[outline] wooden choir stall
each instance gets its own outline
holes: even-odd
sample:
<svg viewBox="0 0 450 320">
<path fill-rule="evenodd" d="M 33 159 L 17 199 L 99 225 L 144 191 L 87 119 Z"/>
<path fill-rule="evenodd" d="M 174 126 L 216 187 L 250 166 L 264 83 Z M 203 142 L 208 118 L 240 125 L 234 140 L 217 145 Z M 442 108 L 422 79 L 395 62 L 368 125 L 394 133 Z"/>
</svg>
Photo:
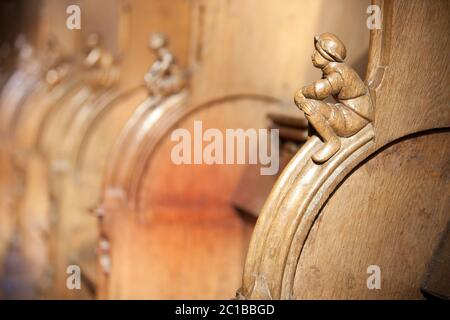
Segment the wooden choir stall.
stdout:
<svg viewBox="0 0 450 320">
<path fill-rule="evenodd" d="M 350 0 L 329 2 L 325 0 L 190 0 L 77 0 L 40 0 L 29 6 L 29 0 L 0 4 L 2 16 L 13 28 L 0 32 L 0 299 L 414 299 L 450 297 L 448 239 L 450 212 L 449 176 L 450 152 L 449 81 L 449 1 L 445 0 Z M 80 8 L 82 28 L 73 30 L 68 27 L 69 5 Z M 11 20 L 15 11 L 20 13 L 15 22 Z"/>
</svg>

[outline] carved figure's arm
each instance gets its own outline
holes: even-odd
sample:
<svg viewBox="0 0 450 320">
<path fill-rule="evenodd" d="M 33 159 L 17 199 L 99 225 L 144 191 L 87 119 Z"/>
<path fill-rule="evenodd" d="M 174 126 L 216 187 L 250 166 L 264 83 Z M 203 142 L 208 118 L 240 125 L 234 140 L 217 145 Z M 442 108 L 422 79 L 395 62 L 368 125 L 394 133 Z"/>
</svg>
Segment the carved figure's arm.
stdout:
<svg viewBox="0 0 450 320">
<path fill-rule="evenodd" d="M 295 93 L 294 99 L 296 104 L 300 104 L 304 103 L 305 99 L 309 99 L 322 100 L 330 96 L 338 93 L 342 87 L 343 83 L 342 77 L 337 73 L 332 73 L 326 77 L 317 81 L 310 85 L 304 87 L 299 90 Z"/>
</svg>

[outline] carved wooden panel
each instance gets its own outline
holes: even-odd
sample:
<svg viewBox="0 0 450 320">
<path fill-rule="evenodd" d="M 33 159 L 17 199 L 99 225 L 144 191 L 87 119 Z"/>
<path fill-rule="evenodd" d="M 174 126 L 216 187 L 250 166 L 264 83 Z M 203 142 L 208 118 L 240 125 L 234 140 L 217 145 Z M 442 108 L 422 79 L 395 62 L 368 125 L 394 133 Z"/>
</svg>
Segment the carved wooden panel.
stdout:
<svg viewBox="0 0 450 320">
<path fill-rule="evenodd" d="M 447 38 L 449 3 L 445 0 L 373 0 L 382 9 L 382 29 L 369 31 L 366 25 L 368 0 L 334 2 L 311 0 L 258 1 L 154 0 L 41 0 L 29 8 L 40 7 L 35 19 L 25 22 L 33 10 L 27 9 L 17 28 L 27 31 L 28 42 L 20 41 L 21 55 L 14 73 L 7 69 L 0 69 L 0 132 L 0 276 L 3 252 L 18 247 L 33 270 L 28 274 L 39 297 L 78 298 L 231 298 L 239 286 L 238 297 L 272 299 L 423 298 L 420 289 L 435 248 L 449 221 L 448 183 L 449 145 L 449 51 Z M 278 176 L 260 177 L 259 166 L 236 164 L 174 164 L 171 154 L 176 143 L 170 138 L 175 129 L 184 129 L 195 138 L 195 121 L 201 121 L 203 130 L 280 128 L 282 172 Z M 80 31 L 69 31 L 64 26 L 68 4 L 81 4 L 84 23 Z M 66 287 L 66 268 L 70 263 L 82 267 L 83 291 L 69 292 Z M 367 269 L 371 264 L 381 267 L 381 291 L 367 288 Z M 296 117 L 279 118 L 282 110 L 297 113 Z M 308 138 L 304 114 L 310 125 Z M 57 47 L 49 39 L 59 40 Z"/>
<path fill-rule="evenodd" d="M 124 38 L 119 49 L 126 49 L 129 56 L 123 63 L 119 86 L 124 89 L 113 91 L 98 90 L 82 96 L 80 100 L 56 104 L 55 108 L 39 124 L 41 134 L 37 136 L 41 152 L 45 155 L 49 170 L 48 185 L 53 215 L 56 215 L 57 224 L 52 228 L 51 248 L 52 266 L 54 272 L 52 295 L 57 297 L 72 298 L 93 297 L 97 288 L 96 269 L 96 244 L 98 237 L 97 218 L 93 210 L 98 203 L 106 165 L 109 158 L 109 152 L 123 126 L 135 109 L 147 103 L 149 99 L 149 91 L 142 83 L 145 67 L 154 59 L 146 48 L 149 32 L 158 26 L 165 31 L 170 23 L 169 31 L 179 36 L 183 35 L 183 19 L 172 23 L 167 18 L 174 19 L 183 15 L 171 8 L 169 15 L 162 19 L 168 7 L 160 3 L 160 8 L 155 8 L 155 2 L 133 1 L 129 3 L 122 2 L 116 13 L 120 15 L 110 23 L 117 23 L 120 29 L 126 23 L 133 22 L 129 30 L 120 30 Z M 65 286 L 66 266 L 72 263 L 79 265 L 83 268 L 84 289 L 79 292 L 68 292 Z M 168 45 L 181 51 L 183 47 L 182 42 Z M 64 98 L 70 100 L 67 93 Z"/>
<path fill-rule="evenodd" d="M 432 129 L 449 127 L 448 108 L 448 90 L 443 89 L 448 80 L 444 77 L 448 72 L 448 45 L 441 40 L 449 23 L 446 14 L 449 2 L 403 1 L 375 1 L 382 9 L 382 30 L 372 30 L 368 70 L 366 81 L 374 104 L 375 115 L 373 125 L 369 123 L 363 129 L 347 138 L 339 137 L 340 149 L 323 162 L 313 158 L 323 145 L 319 136 L 327 140 L 328 133 L 320 127 L 323 123 L 317 120 L 317 131 L 300 150 L 279 178 L 260 215 L 248 253 L 241 293 L 246 298 L 263 298 L 286 299 L 308 297 L 336 298 L 341 297 L 418 297 L 419 278 L 432 252 L 429 247 L 435 245 L 448 220 L 448 197 L 440 191 L 448 180 L 445 175 L 448 157 L 439 146 L 447 143 L 447 134 L 415 138 L 409 143 L 400 141 L 392 147 L 396 164 L 389 164 L 389 149 L 384 150 L 371 160 L 361 163 L 388 143 L 410 134 Z M 359 291 L 362 265 L 377 258 L 390 274 L 385 276 L 393 280 L 378 294 Z M 395 183 L 389 172 L 375 173 L 378 156 L 387 162 L 383 170 L 404 164 Z M 321 45 L 320 38 L 315 41 L 317 51 L 323 50 L 338 62 L 343 57 L 336 46 L 328 47 L 326 42 Z M 429 240 L 428 246 L 418 248 L 418 253 L 410 254 L 408 250 L 414 243 L 418 231 Z M 367 192 L 340 198 L 344 191 L 362 189 L 361 184 L 367 185 Z M 341 257 L 322 250 L 322 244 L 333 242 L 335 247 L 330 250 L 339 252 Z M 396 274 L 404 263 L 401 257 L 408 257 L 408 273 L 401 275 Z M 433 192 L 411 185 L 413 181 L 433 185 Z M 402 218 L 404 208 L 410 211 L 408 217 L 414 217 L 409 228 Z M 296 101 L 300 107 L 310 107 L 308 100 L 298 95 Z M 327 233 L 320 233 L 327 227 L 328 218 L 339 219 Z M 362 254 L 361 261 L 355 262 L 352 249 Z M 337 101 L 345 104 L 339 85 Z M 366 242 L 366 251 L 363 255 L 357 248 Z M 365 224 L 363 219 L 378 219 L 377 223 Z M 411 205 L 414 193 L 420 205 Z M 434 46 L 435 56 L 429 57 L 430 46 Z M 326 117 L 326 108 L 318 108 L 319 112 Z M 302 90 L 305 96 L 311 96 L 307 88 Z M 313 276 L 316 270 L 316 279 L 306 278 L 306 274 Z M 307 112 L 315 113 L 314 104 Z M 411 46 L 416 47 L 414 53 L 407 49 Z M 351 221 L 346 223 L 346 218 L 353 214 Z M 432 215 L 434 220 L 426 219 L 425 215 Z M 388 252 L 381 256 L 381 247 Z M 433 63 L 418 63 L 432 59 Z M 365 174 L 370 176 L 371 181 L 366 181 Z M 340 130 L 338 126 L 332 126 L 333 130 Z M 371 246 L 373 240 L 379 247 Z M 355 207 L 353 200 L 359 202 Z M 316 284 L 320 287 L 309 288 Z M 340 291 L 343 285 L 346 291 Z M 343 76 L 345 89 L 345 72 Z"/>
<path fill-rule="evenodd" d="M 331 297 L 341 299 L 419 299 L 423 297 L 420 291 L 420 285 L 434 249 L 449 219 L 450 203 L 444 200 L 448 195 L 450 148 L 450 132 L 440 132 L 411 137 L 395 143 L 379 151 L 355 170 L 342 184 L 324 206 L 309 233 L 296 268 L 293 291 L 293 299 L 326 299 Z M 380 266 L 381 273 L 381 290 L 368 290 L 367 285 L 367 268 L 372 265 Z"/>
<path fill-rule="evenodd" d="M 369 1 L 349 1 L 337 2 L 310 0 L 303 1 L 291 0 L 281 2 L 274 0 L 261 2 L 256 0 L 211 1 L 197 0 L 193 2 L 193 12 L 191 46 L 190 56 L 192 69 L 192 102 L 198 104 L 221 96 L 248 93 L 272 96 L 291 104 L 291 96 L 300 83 L 309 82 L 316 77 L 316 72 L 310 68 L 308 57 L 311 53 L 310 42 L 314 35 L 330 30 L 342 36 L 351 53 L 348 62 L 363 74 L 366 62 L 369 29 L 365 28 L 367 16 L 365 14 Z M 349 16 L 353 19 L 342 19 L 343 16 Z M 221 80 L 212 82 L 218 75 Z M 299 57 L 306 57 L 303 61 Z"/>
<path fill-rule="evenodd" d="M 246 166 L 174 165 L 169 156 L 174 145 L 170 140 L 170 133 L 177 128 L 187 128 L 191 133 L 194 120 L 203 120 L 205 126 L 219 128 L 222 132 L 226 128 L 266 128 L 269 124 L 267 113 L 294 106 L 290 98 L 285 104 L 275 97 L 284 98 L 280 93 L 292 91 L 281 78 L 286 76 L 287 69 L 276 64 L 281 63 L 286 67 L 291 60 L 293 67 L 289 71 L 306 78 L 308 73 L 303 71 L 294 51 L 270 44 L 277 43 L 290 28 L 297 28 L 289 23 L 300 24 L 302 20 L 288 19 L 290 13 L 299 11 L 304 4 L 296 2 L 281 5 L 274 2 L 264 5 L 248 2 L 243 3 L 193 1 L 192 11 L 189 60 L 190 73 L 189 90 L 138 110 L 128 124 L 114 149 L 108 168 L 102 202 L 97 212 L 101 217 L 101 232 L 99 264 L 103 272 L 100 279 L 100 297 L 124 298 L 129 297 L 168 297 L 223 298 L 230 297 L 241 273 L 242 261 L 251 225 L 240 217 L 232 206 L 231 197 Z M 237 33 L 249 20 L 258 36 L 249 41 L 245 34 Z M 204 276 L 204 267 L 210 263 L 224 266 L 215 273 Z M 314 13 L 324 3 L 308 2 L 306 8 Z M 358 46 L 358 53 L 351 57 L 352 65 L 365 52 L 366 48 Z M 365 30 L 361 29 L 351 42 L 368 40 L 363 35 Z M 309 50 L 304 44 L 296 42 L 297 50 Z M 351 30 L 351 25 L 338 24 L 342 30 Z M 179 283 L 190 279 L 183 292 Z M 337 16 L 330 16 L 330 20 L 337 24 Z M 219 235 L 213 240 L 211 228 Z M 225 276 L 231 280 L 224 283 L 220 281 Z M 283 26 L 279 28 L 269 28 L 270 24 Z M 222 263 L 224 257 L 228 258 L 228 264 Z M 189 256 L 190 248 L 197 248 Z M 146 254 L 137 254 L 147 248 Z M 130 264 L 136 266 L 131 273 Z M 314 19 L 315 15 L 302 17 Z M 303 35 L 308 30 L 300 28 Z M 205 261 L 207 253 L 211 261 Z M 261 73 L 261 64 L 266 69 Z"/>
<path fill-rule="evenodd" d="M 244 220 L 232 207 L 230 197 L 245 167 L 238 165 L 175 165 L 170 158 L 171 151 L 176 143 L 170 140 L 171 128 L 185 128 L 192 133 L 194 120 L 203 122 L 204 131 L 211 126 L 225 132 L 225 128 L 264 128 L 267 124 L 266 116 L 269 111 L 279 108 L 278 101 L 248 96 L 224 99 L 195 108 L 163 131 L 159 128 L 134 126 L 146 144 L 128 149 L 135 154 L 132 164 L 122 163 L 122 165 L 140 172 L 136 181 L 112 179 L 106 186 L 105 195 L 101 209 L 104 215 L 102 219 L 102 234 L 110 243 L 111 271 L 104 275 L 103 297 L 114 298 L 225 298 L 230 296 L 239 282 L 246 245 L 254 222 Z M 214 273 L 205 273 L 211 264 L 216 265 Z M 132 272 L 127 272 L 129 264 L 136 265 Z M 116 173 L 124 172 L 120 167 L 115 167 Z M 189 105 L 181 105 L 185 110 L 189 112 Z M 238 109 L 242 117 L 234 117 Z M 159 143 L 150 149 L 149 143 Z M 121 155 L 120 159 L 127 159 L 127 155 Z M 125 144 L 119 150 L 124 150 Z"/>
</svg>

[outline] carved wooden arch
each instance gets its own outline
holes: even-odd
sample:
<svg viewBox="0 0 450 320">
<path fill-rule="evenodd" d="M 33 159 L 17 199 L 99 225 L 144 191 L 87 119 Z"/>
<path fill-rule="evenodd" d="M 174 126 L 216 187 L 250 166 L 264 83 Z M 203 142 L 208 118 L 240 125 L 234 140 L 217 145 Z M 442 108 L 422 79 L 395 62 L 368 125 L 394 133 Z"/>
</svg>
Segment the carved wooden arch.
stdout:
<svg viewBox="0 0 450 320">
<path fill-rule="evenodd" d="M 75 171 L 80 169 L 82 156 L 85 151 L 87 141 L 89 140 L 94 133 L 97 126 L 108 113 L 121 106 L 121 102 L 131 96 L 140 89 L 143 87 L 136 87 L 134 88 L 128 89 L 115 93 L 111 96 L 97 104 L 92 106 L 87 105 L 83 105 L 80 110 L 75 116 L 72 124 L 68 131 L 67 135 L 64 139 L 62 145 L 64 160 L 69 161 Z"/>
<path fill-rule="evenodd" d="M 179 122 L 198 111 L 219 106 L 223 103 L 244 100 L 252 100 L 274 104 L 282 105 L 282 101 L 274 97 L 252 94 L 238 94 L 222 97 L 197 105 L 190 105 L 188 99 L 187 92 L 183 91 L 162 101 L 156 100 L 138 109 L 124 130 L 122 135 L 115 148 L 106 176 L 104 187 L 102 205 L 106 199 L 111 199 L 113 203 L 118 202 L 133 209 L 139 209 L 138 196 L 145 170 L 149 163 L 153 153 L 163 138 Z"/>
<path fill-rule="evenodd" d="M 391 142 L 411 134 L 439 128 L 448 128 L 450 124 L 448 113 L 449 92 L 446 88 L 448 70 L 448 45 L 441 36 L 449 29 L 448 10 L 448 1 L 437 1 L 432 4 L 422 0 L 406 1 L 373 1 L 382 9 L 382 30 L 371 30 L 369 56 L 366 81 L 375 105 L 375 120 L 354 136 L 342 140 L 342 149 L 326 163 L 320 165 L 313 162 L 310 157 L 322 144 L 317 136 L 311 137 L 292 160 L 281 175 L 267 200 L 258 220 L 250 245 L 244 271 L 242 287 L 238 293 L 242 298 L 287 299 L 292 298 L 293 285 L 298 261 L 309 233 L 317 218 L 323 205 L 339 184 L 355 167 L 375 152 Z"/>
<path fill-rule="evenodd" d="M 76 76 L 69 79 L 68 75 L 71 73 L 77 74 L 77 69 L 72 61 L 66 57 L 60 56 L 60 52 L 54 51 L 47 51 L 44 56 L 53 58 L 56 65 L 47 65 L 43 58 L 41 58 L 29 61 L 15 72 L 9 81 L 11 86 L 12 95 L 18 97 L 22 95 L 21 99 L 15 102 L 16 106 L 7 106 L 11 109 L 8 114 L 7 125 L 5 129 L 9 132 L 14 144 L 16 137 L 17 131 L 19 124 L 24 118 L 29 117 L 35 118 L 27 114 L 35 111 L 37 103 L 42 108 L 43 101 L 47 101 L 51 103 L 51 99 L 57 99 L 64 93 L 66 88 L 65 84 L 76 81 L 79 76 Z M 47 77 L 50 71 L 54 73 L 55 78 L 51 80 Z M 20 86 L 21 90 L 17 90 L 14 86 Z M 34 119 L 31 121 L 38 121 Z"/>
<path fill-rule="evenodd" d="M 40 152 L 48 157 L 59 144 L 61 138 L 65 136 L 69 129 L 73 124 L 73 120 L 77 114 L 85 112 L 87 108 L 96 110 L 95 106 L 106 104 L 117 95 L 116 91 L 117 85 L 120 79 L 120 67 L 115 60 L 110 60 L 113 61 L 104 66 L 97 66 L 98 62 L 85 68 L 76 67 L 80 73 L 75 82 L 70 82 L 65 86 L 72 86 L 61 98 L 58 103 L 54 103 L 45 113 L 37 131 L 36 138 L 36 147 Z M 99 60 L 112 55 L 106 51 L 101 51 L 102 53 L 99 57 Z M 102 50 L 101 47 L 96 47 L 92 50 Z M 89 54 L 86 58 L 88 60 Z"/>
<path fill-rule="evenodd" d="M 106 169 L 108 160 L 107 156 L 118 134 L 120 129 L 127 121 L 127 116 L 134 111 L 135 105 L 128 102 L 129 100 L 142 102 L 152 98 L 148 97 L 148 90 L 143 86 L 132 87 L 119 92 L 105 101 L 96 105 L 92 108 L 86 105 L 86 112 L 80 111 L 74 121 L 62 143 L 61 149 L 61 153 L 55 161 L 62 162 L 61 167 L 71 171 L 73 175 L 74 181 L 80 188 L 82 194 L 88 196 L 89 200 L 80 194 L 80 203 L 83 208 L 90 210 L 98 204 L 99 196 L 102 184 L 101 181 Z M 99 131 L 104 125 L 105 121 L 108 121 L 110 115 L 114 114 L 116 111 L 121 112 L 121 121 L 116 121 L 114 134 L 108 134 L 100 141 Z M 89 175 L 89 170 L 93 167 L 100 168 L 94 183 L 96 192 L 91 188 L 86 186 L 92 186 L 93 181 Z M 90 148 L 93 141 L 97 142 L 102 144 L 96 149 L 95 156 Z M 117 109 L 126 107 L 129 110 L 124 113 Z"/>
<path fill-rule="evenodd" d="M 37 127 L 34 139 L 33 146 L 36 150 L 43 151 L 44 149 L 44 144 L 45 136 L 49 134 L 45 131 L 48 130 L 48 125 L 52 122 L 52 118 L 58 116 L 58 113 L 65 109 L 73 115 L 78 109 L 80 105 L 88 102 L 92 92 L 90 88 L 84 85 L 83 81 L 81 80 L 69 85 L 68 91 L 64 93 L 64 95 L 55 102 L 46 107 L 44 111 Z"/>
<path fill-rule="evenodd" d="M 30 98 L 26 100 L 24 106 L 18 112 L 12 125 L 11 131 L 16 148 L 21 151 L 33 149 L 36 144 L 36 138 L 38 135 L 39 127 L 42 122 L 52 110 L 63 102 L 66 95 L 70 93 L 79 82 L 75 78 L 67 83 L 62 83 L 58 85 L 49 93 L 47 93 L 45 97 L 38 96 L 36 101 L 31 101 Z"/>
</svg>

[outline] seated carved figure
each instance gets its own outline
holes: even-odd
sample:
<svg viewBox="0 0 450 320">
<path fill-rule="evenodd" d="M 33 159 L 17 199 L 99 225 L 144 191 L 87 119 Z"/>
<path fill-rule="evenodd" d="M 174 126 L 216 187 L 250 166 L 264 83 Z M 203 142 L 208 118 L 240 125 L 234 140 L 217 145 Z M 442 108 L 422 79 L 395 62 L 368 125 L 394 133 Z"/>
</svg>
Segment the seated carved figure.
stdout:
<svg viewBox="0 0 450 320">
<path fill-rule="evenodd" d="M 311 158 L 318 163 L 323 163 L 332 157 L 340 148 L 341 144 L 340 137 L 348 137 L 355 134 L 373 120 L 373 107 L 369 92 L 365 84 L 353 68 L 344 63 L 346 56 L 346 48 L 338 37 L 330 33 L 324 33 L 314 39 L 315 49 L 311 58 L 314 66 L 322 70 L 324 77 L 312 84 L 304 87 L 297 92 L 294 99 L 296 104 L 304 113 L 309 122 L 325 142 L 322 148 Z M 338 102 L 334 104 L 321 101 L 330 96 Z"/>
<path fill-rule="evenodd" d="M 165 97 L 178 92 L 185 87 L 185 76 L 176 63 L 174 58 L 170 51 L 167 48 L 167 39 L 162 33 L 155 33 L 150 36 L 149 46 L 155 53 L 157 55 L 157 59 L 150 68 L 144 79 L 147 87 L 152 95 Z"/>
<path fill-rule="evenodd" d="M 120 70 L 118 66 L 115 62 L 114 56 L 100 45 L 100 36 L 92 32 L 87 39 L 87 49 L 88 51 L 84 59 L 85 75 L 86 81 L 93 87 L 110 87 L 119 81 L 120 75 Z"/>
</svg>

